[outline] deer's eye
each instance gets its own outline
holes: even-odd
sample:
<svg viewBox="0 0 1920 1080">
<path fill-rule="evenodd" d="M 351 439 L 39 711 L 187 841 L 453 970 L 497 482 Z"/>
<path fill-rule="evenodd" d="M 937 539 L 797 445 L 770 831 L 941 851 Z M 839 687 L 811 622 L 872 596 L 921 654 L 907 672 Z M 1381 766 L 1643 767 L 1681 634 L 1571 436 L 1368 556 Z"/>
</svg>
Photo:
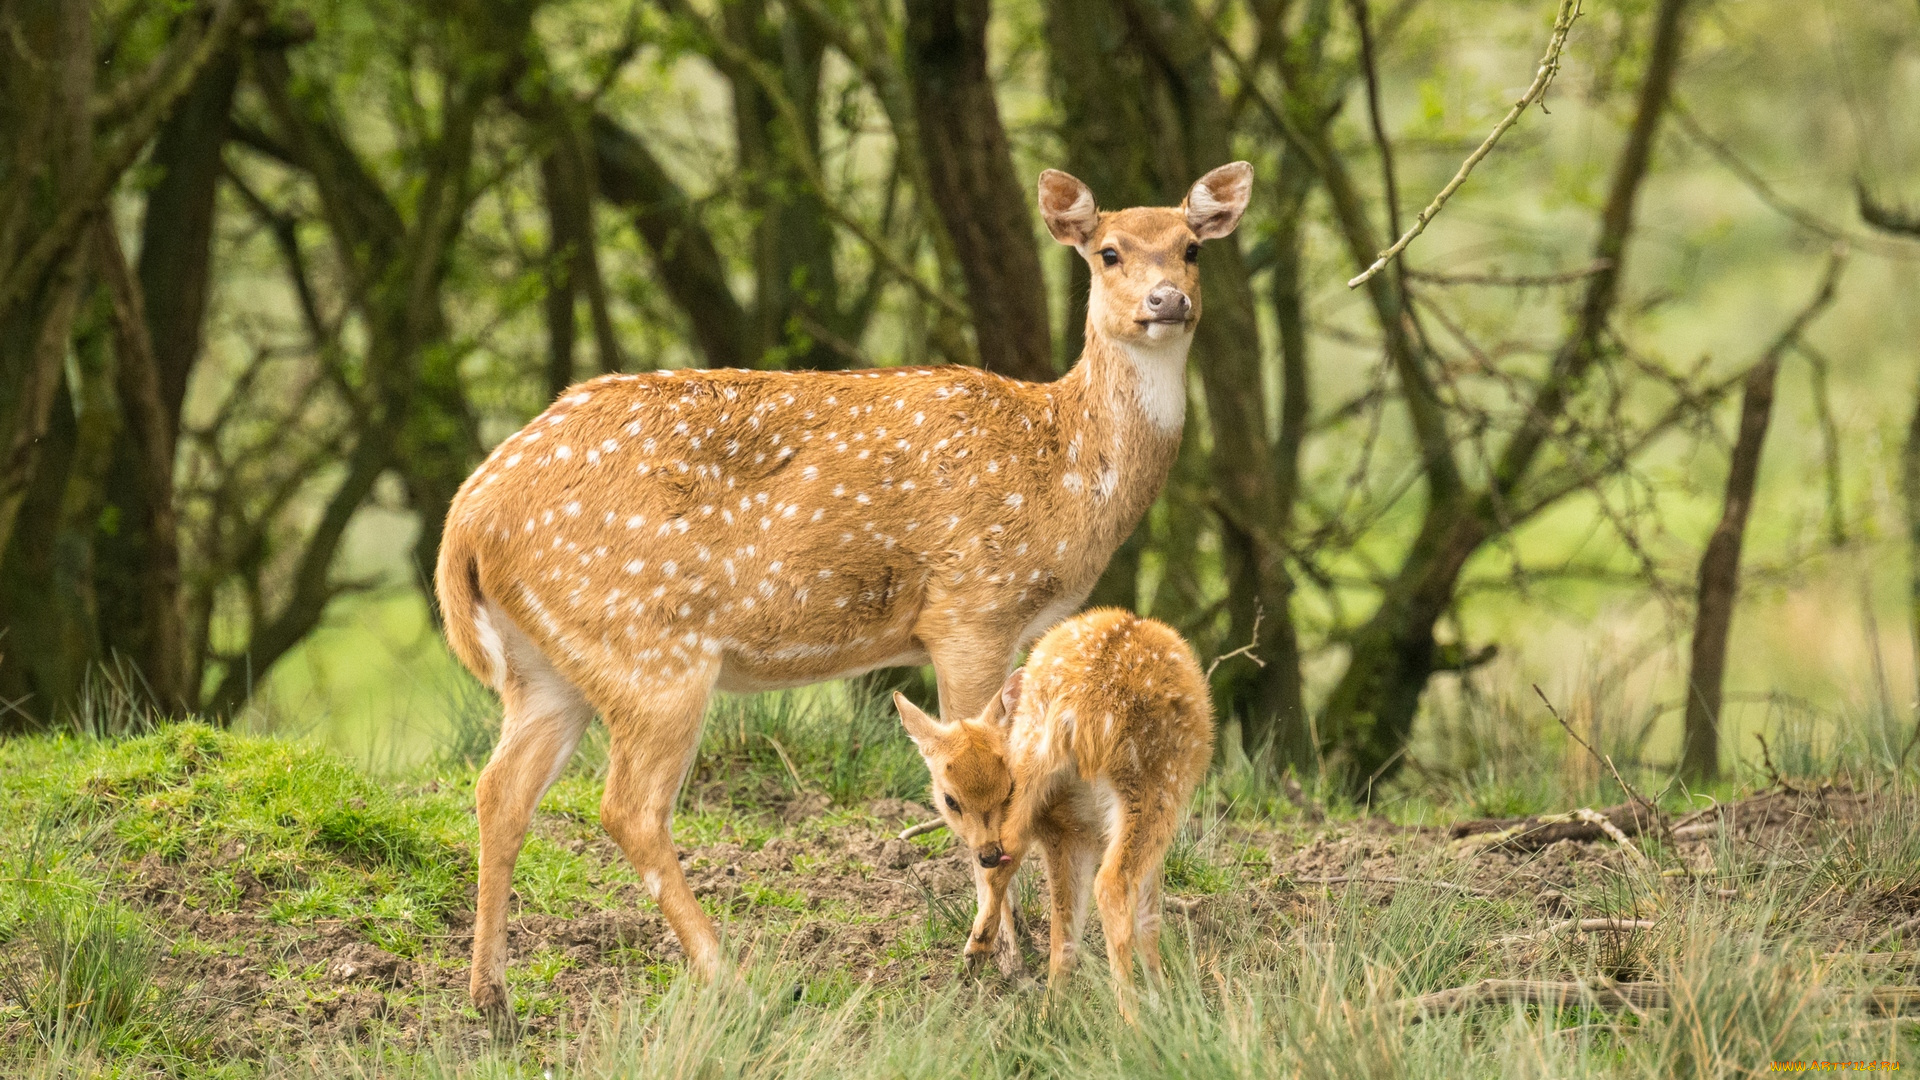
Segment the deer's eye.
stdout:
<svg viewBox="0 0 1920 1080">
<path fill-rule="evenodd" d="M 949 794 L 944 796 L 944 800 L 947 807 L 957 814 L 962 813 L 961 808 L 957 801 Z"/>
<path fill-rule="evenodd" d="M 1186 249 L 1184 256 L 1186 262 L 1191 263 L 1197 262 L 1200 251 L 1200 245 L 1196 242 L 1190 242 Z"/>
<path fill-rule="evenodd" d="M 1105 265 L 1110 266 L 1117 265 L 1120 260 L 1118 252 L 1114 249 L 1110 247 L 1101 250 L 1100 253 Z"/>
</svg>

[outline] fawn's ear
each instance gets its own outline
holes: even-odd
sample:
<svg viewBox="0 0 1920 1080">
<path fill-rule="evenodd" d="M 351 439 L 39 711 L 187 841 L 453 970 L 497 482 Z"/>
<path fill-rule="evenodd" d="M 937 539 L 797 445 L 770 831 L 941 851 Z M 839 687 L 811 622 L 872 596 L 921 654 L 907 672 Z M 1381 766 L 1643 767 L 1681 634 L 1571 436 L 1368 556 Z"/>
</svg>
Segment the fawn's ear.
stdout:
<svg viewBox="0 0 1920 1080">
<path fill-rule="evenodd" d="M 1189 227 L 1199 239 L 1208 240 L 1226 236 L 1234 230 L 1250 200 L 1253 171 L 1251 165 L 1244 161 L 1236 161 L 1211 170 L 1193 185 L 1182 205 Z"/>
<path fill-rule="evenodd" d="M 1009 727 L 1017 711 L 1024 683 L 1024 668 L 1016 668 L 1008 677 L 988 711 L 987 720 L 1003 728 Z"/>
<path fill-rule="evenodd" d="M 1098 222 L 1098 212 L 1093 193 L 1082 181 L 1062 171 L 1047 169 L 1039 175 L 1038 200 L 1043 219 L 1052 236 L 1062 244 L 1078 247 L 1085 245 L 1092 237 Z"/>
<path fill-rule="evenodd" d="M 990 701 L 978 721 L 985 726 L 1003 729 L 1009 727 L 1017 707 L 1023 678 L 1023 669 L 1016 668 L 1007 678 L 999 692 Z"/>
<path fill-rule="evenodd" d="M 920 709 L 899 692 L 894 692 L 893 701 L 902 719 L 906 732 L 923 754 L 930 753 L 946 732 L 943 724 Z"/>
</svg>

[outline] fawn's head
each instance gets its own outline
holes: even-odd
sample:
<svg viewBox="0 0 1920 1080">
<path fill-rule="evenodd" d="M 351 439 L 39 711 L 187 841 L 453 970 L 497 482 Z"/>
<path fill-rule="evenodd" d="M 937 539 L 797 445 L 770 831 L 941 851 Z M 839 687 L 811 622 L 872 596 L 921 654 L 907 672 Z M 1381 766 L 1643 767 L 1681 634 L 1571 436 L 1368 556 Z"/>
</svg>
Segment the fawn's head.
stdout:
<svg viewBox="0 0 1920 1080">
<path fill-rule="evenodd" d="M 982 866 L 990 868 L 1012 860 L 1005 852 L 1003 836 L 1014 794 L 1015 778 L 1007 762 L 1007 727 L 1017 706 L 1022 674 L 1017 669 L 980 716 L 947 723 L 928 715 L 897 692 L 893 697 L 906 729 L 930 770 L 933 802 L 954 835 L 966 843 Z"/>
<path fill-rule="evenodd" d="M 1250 164 L 1240 160 L 1214 169 L 1195 183 L 1179 208 L 1140 207 L 1108 212 L 1098 210 L 1092 191 L 1081 181 L 1059 170 L 1044 170 L 1039 177 L 1039 205 L 1047 227 L 1056 240 L 1078 250 L 1092 271 L 1088 319 L 1096 332 L 1119 342 L 1166 342 L 1190 335 L 1201 313 L 1198 259 L 1202 242 L 1232 233 L 1250 199 L 1253 174 Z"/>
</svg>

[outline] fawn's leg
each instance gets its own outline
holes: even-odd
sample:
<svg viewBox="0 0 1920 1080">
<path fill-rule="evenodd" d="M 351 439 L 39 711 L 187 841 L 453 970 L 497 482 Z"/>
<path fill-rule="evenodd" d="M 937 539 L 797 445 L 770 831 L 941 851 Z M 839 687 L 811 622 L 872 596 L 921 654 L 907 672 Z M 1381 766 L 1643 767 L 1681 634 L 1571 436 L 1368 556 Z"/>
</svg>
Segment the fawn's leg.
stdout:
<svg viewBox="0 0 1920 1080">
<path fill-rule="evenodd" d="M 1013 924 L 1011 886 L 1025 855 L 1024 850 L 1009 850 L 1013 862 L 989 869 L 975 864 L 973 868 L 977 895 L 976 917 L 964 953 L 969 971 L 977 972 L 989 956 L 994 956 L 1001 974 L 1010 977 L 1023 972 L 1025 966 Z"/>
<path fill-rule="evenodd" d="M 1159 976 L 1157 944 L 1158 926 L 1159 874 L 1177 822 L 1179 806 L 1165 786 L 1117 777 L 1123 788 L 1144 793 L 1118 811 L 1096 880 L 1096 892 L 1118 1004 L 1123 1017 L 1132 1023 L 1135 1017 L 1133 995 L 1133 965 L 1136 952 L 1156 983 Z"/>
<path fill-rule="evenodd" d="M 925 627 L 916 628 L 915 637 L 927 642 L 929 658 L 935 668 L 942 716 L 951 719 L 977 715 L 999 691 L 1012 667 L 1014 643 L 997 637 L 988 637 L 943 623 L 944 632 L 932 633 Z M 966 950 L 969 968 L 976 969 L 989 951 L 995 956 L 1000 971 L 1009 977 L 1025 970 L 1012 908 L 1005 894 L 1020 860 L 1016 853 L 1015 862 L 991 871 L 976 864 L 972 868 L 978 904 L 976 919 Z M 989 879 L 995 872 L 1005 872 L 997 888 Z M 991 925 L 986 921 L 992 911 Z"/>
<path fill-rule="evenodd" d="M 592 715 L 592 708 L 580 693 L 497 608 L 490 614 L 501 631 L 507 664 L 500 691 L 505 708 L 500 739 L 475 785 L 479 833 L 478 880 L 470 984 L 471 999 L 500 1037 L 511 1036 L 515 1024 L 504 980 L 507 957 L 507 912 L 513 869 L 536 805 L 563 769 Z"/>
<path fill-rule="evenodd" d="M 1092 882 L 1099 863 L 1100 847 L 1081 832 L 1067 831 L 1052 834 L 1044 844 L 1051 905 L 1048 989 L 1049 997 L 1062 989 L 1077 960 L 1093 893 Z"/>
<path fill-rule="evenodd" d="M 702 717 L 717 674 L 717 665 L 685 672 L 682 683 L 670 689 L 657 686 L 606 712 L 610 733 L 609 770 L 601 808 L 601 824 L 622 849 L 675 932 L 694 972 L 709 980 L 720 973 L 722 961 L 718 938 L 712 923 L 689 889 L 678 861 L 670 830 L 671 814 L 698 745 Z"/>
<path fill-rule="evenodd" d="M 1136 949 L 1145 969 L 1150 993 L 1156 993 L 1163 985 L 1159 937 L 1162 920 L 1162 879 L 1163 861 L 1156 861 L 1147 871 L 1141 883 L 1135 915 L 1136 937 Z"/>
<path fill-rule="evenodd" d="M 1133 964 L 1142 941 L 1136 936 L 1142 902 L 1151 891 L 1157 900 L 1157 875 L 1172 833 L 1171 818 L 1160 806 L 1126 806 L 1120 814 L 1101 861 L 1095 888 L 1115 991 L 1122 1016 L 1131 1023 L 1135 1018 L 1133 995 Z M 1157 974 L 1157 953 L 1154 960 L 1142 959 L 1151 974 Z M 1153 937 L 1157 948 L 1157 925 Z"/>
</svg>

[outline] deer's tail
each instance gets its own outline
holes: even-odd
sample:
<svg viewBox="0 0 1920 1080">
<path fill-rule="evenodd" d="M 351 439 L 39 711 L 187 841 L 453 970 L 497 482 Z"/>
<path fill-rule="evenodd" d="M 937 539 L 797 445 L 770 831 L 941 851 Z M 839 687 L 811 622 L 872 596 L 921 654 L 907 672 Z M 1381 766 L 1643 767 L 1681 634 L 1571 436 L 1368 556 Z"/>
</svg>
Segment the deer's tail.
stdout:
<svg viewBox="0 0 1920 1080">
<path fill-rule="evenodd" d="M 490 604 L 481 586 L 479 556 L 469 539 L 469 530 L 453 525 L 451 516 L 438 555 L 435 576 L 435 586 L 444 632 L 451 651 L 478 679 L 498 691 L 505 676 L 505 655 L 502 640 L 489 612 Z"/>
</svg>

